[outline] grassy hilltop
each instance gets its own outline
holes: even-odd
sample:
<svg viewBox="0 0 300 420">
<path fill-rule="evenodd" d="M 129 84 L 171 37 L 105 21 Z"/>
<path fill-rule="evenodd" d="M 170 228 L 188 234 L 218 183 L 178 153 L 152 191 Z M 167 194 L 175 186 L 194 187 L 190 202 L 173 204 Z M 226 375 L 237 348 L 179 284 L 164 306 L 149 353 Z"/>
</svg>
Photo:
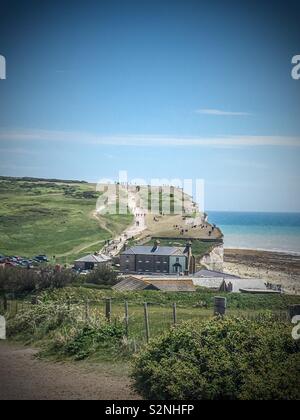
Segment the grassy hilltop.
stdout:
<svg viewBox="0 0 300 420">
<path fill-rule="evenodd" d="M 71 262 L 74 257 L 98 250 L 102 247 L 104 241 L 123 231 L 132 221 L 132 215 L 116 215 L 94 216 L 97 197 L 100 195 L 95 190 L 95 185 L 77 181 L 39 180 L 19 178 L 0 177 L 0 254 L 9 255 L 32 256 L 37 254 L 44 253 L 51 257 L 55 255 L 60 262 Z"/>
<path fill-rule="evenodd" d="M 109 215 L 96 213 L 96 202 L 101 193 L 96 192 L 96 186 L 83 181 L 72 181 L 68 180 L 0 177 L 0 254 L 30 257 L 39 254 L 47 254 L 51 259 L 54 255 L 58 263 L 72 263 L 76 257 L 100 250 L 106 240 L 114 238 L 122 232 L 133 223 L 133 215 Z M 190 225 L 186 225 L 185 217 L 175 213 L 175 208 L 180 208 L 180 200 L 182 200 L 182 191 L 174 189 L 173 193 L 166 196 L 166 203 L 171 202 L 170 213 L 163 214 L 163 195 L 158 187 L 152 189 L 152 194 L 148 196 L 148 188 L 143 188 L 132 186 L 130 192 L 138 207 L 152 210 L 157 208 L 158 213 L 154 218 L 152 213 L 147 215 L 146 220 L 147 227 L 136 240 L 152 243 L 152 237 L 160 237 L 162 244 L 176 246 L 185 246 L 187 238 L 193 238 L 193 254 L 199 258 L 213 249 L 215 243 L 204 241 L 208 239 L 220 241 L 223 233 L 217 228 L 209 234 L 212 229 L 211 225 L 205 221 L 205 226 L 194 229 Z M 191 220 L 202 215 L 197 213 L 191 198 L 185 195 L 185 200 L 187 211 L 187 219 Z M 127 195 L 120 188 L 119 193 L 119 200 L 127 199 Z M 106 209 L 115 203 L 107 202 Z M 129 241 L 130 246 L 137 241 Z"/>
</svg>

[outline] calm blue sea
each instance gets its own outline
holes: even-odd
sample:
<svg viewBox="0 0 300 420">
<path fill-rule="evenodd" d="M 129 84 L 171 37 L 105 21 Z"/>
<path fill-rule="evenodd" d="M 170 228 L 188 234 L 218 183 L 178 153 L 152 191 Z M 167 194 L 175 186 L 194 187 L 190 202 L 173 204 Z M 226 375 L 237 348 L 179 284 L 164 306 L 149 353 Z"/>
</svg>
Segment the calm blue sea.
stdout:
<svg viewBox="0 0 300 420">
<path fill-rule="evenodd" d="M 289 252 L 296 253 L 300 253 L 300 213 L 271 213 L 237 212 L 223 212 L 209 211 L 208 214 L 210 222 L 215 224 L 221 228 L 224 234 L 224 243 L 226 248 L 236 248 L 257 249 Z"/>
</svg>

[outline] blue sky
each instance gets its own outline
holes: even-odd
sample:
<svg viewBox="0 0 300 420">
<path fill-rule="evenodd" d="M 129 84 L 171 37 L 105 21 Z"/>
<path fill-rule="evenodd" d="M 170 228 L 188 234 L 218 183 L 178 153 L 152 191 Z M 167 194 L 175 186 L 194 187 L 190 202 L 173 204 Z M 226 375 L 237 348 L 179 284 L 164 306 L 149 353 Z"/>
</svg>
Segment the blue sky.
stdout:
<svg viewBox="0 0 300 420">
<path fill-rule="evenodd" d="M 49 2 L 29 1 L 25 2 L 1 1 L 0 32 L 0 53 L 7 59 L 7 80 L 0 80 L 0 175 L 85 179 L 92 181 L 105 177 L 115 178 L 120 170 L 127 170 L 130 178 L 204 178 L 206 187 L 206 209 L 211 210 L 300 211 L 300 117 L 300 81 L 291 79 L 292 57 L 300 53 L 299 6 L 296 1 L 258 2 L 172 0 L 116 0 L 75 2 L 61 0 Z"/>
</svg>

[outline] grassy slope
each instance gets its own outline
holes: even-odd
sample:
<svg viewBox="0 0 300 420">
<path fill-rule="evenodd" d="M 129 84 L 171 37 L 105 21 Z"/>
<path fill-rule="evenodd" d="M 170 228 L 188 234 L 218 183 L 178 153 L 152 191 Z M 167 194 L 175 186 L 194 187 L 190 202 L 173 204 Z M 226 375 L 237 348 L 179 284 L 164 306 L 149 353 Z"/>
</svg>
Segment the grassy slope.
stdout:
<svg viewBox="0 0 300 420">
<path fill-rule="evenodd" d="M 55 255 L 58 263 L 70 263 L 77 257 L 92 252 L 98 251 L 102 246 L 104 241 L 122 232 L 132 221 L 132 216 L 120 215 L 101 216 L 97 219 L 93 215 L 97 198 L 95 191 L 95 185 L 79 182 L 62 181 L 58 182 L 50 181 L 8 178 L 0 177 L 0 254 L 9 255 L 18 255 L 30 257 L 36 254 L 44 253 L 51 257 Z M 152 227 L 148 233 L 154 234 L 163 233 L 168 236 L 179 235 L 172 229 L 175 221 L 182 223 L 180 216 L 166 217 L 158 223 L 153 223 L 153 217 L 149 217 L 148 222 Z M 201 256 L 212 249 L 212 245 L 195 240 L 193 244 L 194 255 Z M 200 233 L 189 230 L 189 235 L 193 234 L 197 237 Z M 185 241 L 181 238 L 177 242 L 184 246 Z M 204 232 L 200 232 L 204 238 L 208 235 Z M 90 197 L 83 196 L 89 193 Z"/>
<path fill-rule="evenodd" d="M 195 257 L 202 257 L 207 253 L 211 252 L 215 245 L 214 243 L 206 242 L 199 240 L 193 240 L 192 245 L 192 252 Z M 170 246 L 185 247 L 187 242 L 187 241 L 183 239 L 169 240 L 165 239 L 161 239 L 160 242 L 161 246 Z M 151 240 L 145 245 L 153 245 L 153 241 Z"/>
<path fill-rule="evenodd" d="M 62 256 L 59 260 L 70 261 L 76 256 L 100 249 L 104 240 L 108 239 L 124 230 L 132 222 L 132 216 L 103 216 L 98 220 L 92 217 L 96 204 L 95 187 L 90 184 L 80 183 L 70 185 L 73 191 L 69 192 L 70 186 L 65 183 L 30 182 L 18 180 L 6 180 L 0 179 L 0 254 L 32 256 L 38 253 L 45 253 L 50 256 Z M 85 192 L 91 192 L 92 198 L 86 198 L 81 195 Z"/>
</svg>

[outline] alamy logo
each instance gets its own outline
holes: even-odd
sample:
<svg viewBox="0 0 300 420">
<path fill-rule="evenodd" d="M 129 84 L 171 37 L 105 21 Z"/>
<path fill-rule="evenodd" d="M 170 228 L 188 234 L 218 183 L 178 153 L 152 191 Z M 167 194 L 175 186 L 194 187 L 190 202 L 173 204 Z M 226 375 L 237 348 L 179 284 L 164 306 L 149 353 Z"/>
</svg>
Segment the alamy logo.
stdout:
<svg viewBox="0 0 300 420">
<path fill-rule="evenodd" d="M 0 340 L 5 340 L 6 338 L 6 321 L 4 317 L 2 316 L 0 316 Z"/>
<path fill-rule="evenodd" d="M 6 60 L 4 56 L 0 55 L 0 80 L 5 80 L 6 78 Z"/>
<path fill-rule="evenodd" d="M 296 65 L 293 67 L 291 75 L 294 80 L 299 80 L 300 78 L 300 55 L 295 55 L 292 59 L 292 64 Z"/>
</svg>

